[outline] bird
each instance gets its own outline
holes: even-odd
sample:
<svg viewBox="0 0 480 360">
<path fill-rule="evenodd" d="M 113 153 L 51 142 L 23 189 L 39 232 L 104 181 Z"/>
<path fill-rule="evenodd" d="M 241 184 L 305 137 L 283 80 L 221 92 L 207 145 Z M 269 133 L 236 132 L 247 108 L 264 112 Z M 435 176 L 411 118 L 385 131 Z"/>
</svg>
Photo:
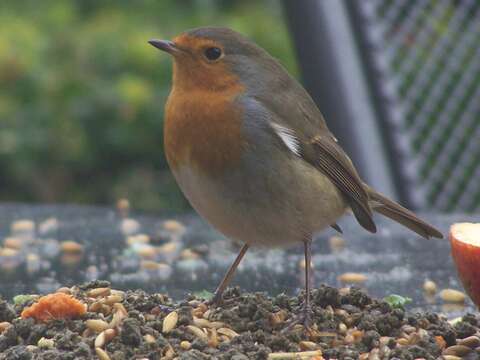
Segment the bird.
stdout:
<svg viewBox="0 0 480 360">
<path fill-rule="evenodd" d="M 312 240 L 314 235 L 330 226 L 340 231 L 337 221 L 347 212 L 352 212 L 359 224 L 371 233 L 377 232 L 372 213 L 377 212 L 405 226 L 424 238 L 443 238 L 442 233 L 407 209 L 374 190 L 362 180 L 350 159 L 328 128 L 325 120 L 312 98 L 297 80 L 291 76 L 283 66 L 265 50 L 240 33 L 226 27 L 200 27 L 185 31 L 171 40 L 148 40 L 151 45 L 169 54 L 173 59 L 172 87 L 165 105 L 164 130 L 164 151 L 170 168 L 180 188 L 192 206 L 204 219 L 228 238 L 241 245 L 240 251 L 215 291 L 211 304 L 221 304 L 222 295 L 242 259 L 250 247 L 286 247 L 296 244 L 303 244 L 305 260 L 305 294 L 301 310 L 294 322 L 309 327 L 311 322 L 311 307 L 310 296 Z"/>
</svg>

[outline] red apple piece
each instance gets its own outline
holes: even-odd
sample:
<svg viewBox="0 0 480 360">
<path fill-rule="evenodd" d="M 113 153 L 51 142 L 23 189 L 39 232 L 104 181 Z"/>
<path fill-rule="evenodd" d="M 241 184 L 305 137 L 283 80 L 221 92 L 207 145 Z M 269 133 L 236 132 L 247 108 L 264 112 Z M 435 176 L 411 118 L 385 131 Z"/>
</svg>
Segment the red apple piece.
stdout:
<svg viewBox="0 0 480 360">
<path fill-rule="evenodd" d="M 458 273 L 460 279 L 467 293 L 476 305 L 480 308 L 480 223 L 458 223 L 451 226 L 449 235 L 451 246 L 451 251 Z"/>
</svg>

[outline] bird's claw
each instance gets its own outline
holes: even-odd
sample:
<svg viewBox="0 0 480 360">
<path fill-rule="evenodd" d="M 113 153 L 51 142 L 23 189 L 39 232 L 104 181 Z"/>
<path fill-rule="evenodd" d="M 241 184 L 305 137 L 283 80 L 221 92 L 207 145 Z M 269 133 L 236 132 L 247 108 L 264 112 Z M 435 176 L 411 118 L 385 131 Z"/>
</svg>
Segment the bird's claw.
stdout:
<svg viewBox="0 0 480 360">
<path fill-rule="evenodd" d="M 293 317 L 288 322 L 285 328 L 280 332 L 285 333 L 286 333 L 290 331 L 297 325 L 302 325 L 307 332 L 311 331 L 312 320 L 311 313 L 312 311 L 310 306 L 307 306 L 303 305 L 300 314 L 298 314 Z"/>
</svg>

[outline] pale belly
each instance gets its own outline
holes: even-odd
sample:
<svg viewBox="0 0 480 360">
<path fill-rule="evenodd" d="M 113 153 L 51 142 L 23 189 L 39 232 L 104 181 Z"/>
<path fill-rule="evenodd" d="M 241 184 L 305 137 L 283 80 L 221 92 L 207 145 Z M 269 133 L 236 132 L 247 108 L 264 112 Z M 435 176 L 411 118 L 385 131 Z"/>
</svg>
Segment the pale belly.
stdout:
<svg viewBox="0 0 480 360">
<path fill-rule="evenodd" d="M 273 163 L 268 169 L 257 166 L 248 166 L 215 179 L 196 171 L 189 167 L 180 167 L 173 170 L 177 182 L 194 209 L 214 227 L 226 236 L 234 240 L 252 245 L 265 246 L 285 246 L 303 241 L 316 232 L 320 231 L 336 222 L 346 211 L 347 205 L 337 189 L 326 176 L 302 161 L 289 157 L 282 160 L 280 173 Z"/>
</svg>

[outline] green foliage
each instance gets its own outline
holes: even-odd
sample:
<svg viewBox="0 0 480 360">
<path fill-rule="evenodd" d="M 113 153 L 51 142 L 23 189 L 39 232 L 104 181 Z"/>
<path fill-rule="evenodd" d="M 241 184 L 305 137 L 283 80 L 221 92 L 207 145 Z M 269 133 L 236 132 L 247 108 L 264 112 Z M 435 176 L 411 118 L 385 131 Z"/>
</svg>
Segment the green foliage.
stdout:
<svg viewBox="0 0 480 360">
<path fill-rule="evenodd" d="M 404 297 L 399 295 L 393 294 L 392 294 L 382 299 L 386 302 L 392 307 L 395 308 L 403 308 L 408 304 L 412 302 L 412 299 L 408 297 Z"/>
<path fill-rule="evenodd" d="M 143 0 L 132 1 L 120 0 L 45 0 L 40 3 L 36 1 L 19 0 L 0 2 L 0 135 L 0 201 L 19 201 L 111 203 L 118 197 L 128 197 L 136 208 L 182 210 L 186 205 L 169 172 L 164 158 L 162 136 L 163 106 L 169 91 L 171 72 L 170 59 L 147 44 L 149 38 L 170 38 L 188 28 L 209 25 L 228 26 L 248 35 L 278 58 L 293 72 L 295 67 L 287 31 L 277 1 L 229 0 L 163 1 Z"/>
<path fill-rule="evenodd" d="M 15 305 L 23 305 L 32 300 L 34 300 L 39 296 L 37 295 L 31 295 L 23 294 L 21 295 L 17 295 L 13 297 L 13 301 Z"/>
<path fill-rule="evenodd" d="M 203 291 L 194 292 L 193 295 L 197 298 L 199 299 L 210 300 L 214 297 L 214 293 L 211 292 L 207 290 L 201 290 Z"/>
</svg>

